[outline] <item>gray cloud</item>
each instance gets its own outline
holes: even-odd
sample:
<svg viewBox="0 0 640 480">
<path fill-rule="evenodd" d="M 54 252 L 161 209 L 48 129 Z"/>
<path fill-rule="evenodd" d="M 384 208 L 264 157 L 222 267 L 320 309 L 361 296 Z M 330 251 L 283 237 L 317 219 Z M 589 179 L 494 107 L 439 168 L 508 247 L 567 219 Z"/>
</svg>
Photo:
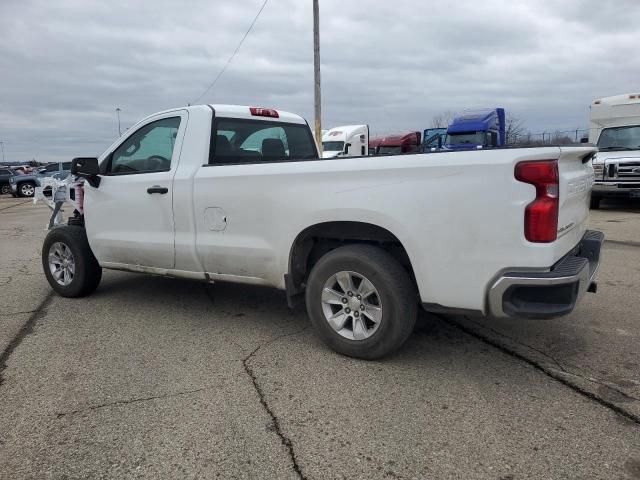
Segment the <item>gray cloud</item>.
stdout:
<svg viewBox="0 0 640 480">
<path fill-rule="evenodd" d="M 639 90 L 640 66 L 635 49 L 640 42 L 640 32 L 634 23 L 640 14 L 638 0 L 577 0 L 418 2 L 406 0 L 367 2 L 320 0 L 323 96 L 323 122 L 326 127 L 351 123 L 370 123 L 373 133 L 425 128 L 439 111 L 502 105 L 522 119 L 531 131 L 585 127 L 592 98 Z M 33 1 L 3 0 L 0 4 L 0 140 L 4 140 L 7 159 L 47 161 L 100 153 L 117 135 L 115 107 L 121 107 L 124 127 L 153 112 L 195 101 L 222 67 L 261 5 L 261 0 L 239 2 L 194 0 L 184 2 L 154 1 Z M 202 102 L 264 105 L 295 112 L 313 119 L 311 1 L 271 0 L 232 65 Z"/>
</svg>

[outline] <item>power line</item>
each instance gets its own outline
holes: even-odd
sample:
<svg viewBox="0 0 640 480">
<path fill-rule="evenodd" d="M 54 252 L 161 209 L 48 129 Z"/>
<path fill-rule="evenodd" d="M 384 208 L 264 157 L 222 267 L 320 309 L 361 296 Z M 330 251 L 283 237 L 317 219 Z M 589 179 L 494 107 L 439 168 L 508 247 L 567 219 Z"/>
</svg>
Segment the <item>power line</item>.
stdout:
<svg viewBox="0 0 640 480">
<path fill-rule="evenodd" d="M 207 88 L 193 103 L 197 104 L 201 98 L 205 96 L 216 83 L 225 71 L 241 47 L 244 41 L 252 29 L 256 22 L 258 18 L 267 4 L 268 0 L 265 0 L 245 33 L 236 48 L 231 55 L 224 66 L 218 74 L 213 81 Z"/>
</svg>

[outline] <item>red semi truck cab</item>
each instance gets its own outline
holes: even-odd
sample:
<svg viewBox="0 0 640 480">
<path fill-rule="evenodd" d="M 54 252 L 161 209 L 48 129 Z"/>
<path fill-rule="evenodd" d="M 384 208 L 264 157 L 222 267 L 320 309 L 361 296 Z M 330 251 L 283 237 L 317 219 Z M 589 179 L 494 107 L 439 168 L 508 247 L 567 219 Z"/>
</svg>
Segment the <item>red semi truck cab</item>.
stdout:
<svg viewBox="0 0 640 480">
<path fill-rule="evenodd" d="M 420 150 L 421 140 L 421 132 L 415 131 L 409 133 L 385 136 L 381 137 L 371 138 L 369 142 L 369 150 L 370 154 L 379 155 L 384 155 L 417 152 Z"/>
</svg>

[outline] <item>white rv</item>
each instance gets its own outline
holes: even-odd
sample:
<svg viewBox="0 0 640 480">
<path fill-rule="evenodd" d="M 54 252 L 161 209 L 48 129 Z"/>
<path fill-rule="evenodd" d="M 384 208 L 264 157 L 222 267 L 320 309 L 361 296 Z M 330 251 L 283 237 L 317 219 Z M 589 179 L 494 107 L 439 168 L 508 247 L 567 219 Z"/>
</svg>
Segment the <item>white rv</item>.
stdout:
<svg viewBox="0 0 640 480">
<path fill-rule="evenodd" d="M 368 125 L 351 125 L 332 128 L 325 133 L 322 136 L 323 158 L 344 157 L 351 157 L 366 156 L 368 153 L 369 131 Z"/>
<path fill-rule="evenodd" d="M 633 93 L 602 98 L 594 101 L 591 106 L 589 138 L 589 142 L 598 145 L 599 151 L 593 161 L 595 179 L 591 200 L 591 208 L 598 208 L 602 197 L 640 197 L 640 93 Z"/>
</svg>

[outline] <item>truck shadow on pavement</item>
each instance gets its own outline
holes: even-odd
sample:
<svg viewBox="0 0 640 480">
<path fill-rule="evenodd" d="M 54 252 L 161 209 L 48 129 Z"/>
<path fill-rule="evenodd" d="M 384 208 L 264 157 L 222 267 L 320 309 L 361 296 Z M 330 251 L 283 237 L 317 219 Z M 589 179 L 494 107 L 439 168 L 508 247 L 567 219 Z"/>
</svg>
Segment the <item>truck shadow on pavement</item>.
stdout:
<svg viewBox="0 0 640 480">
<path fill-rule="evenodd" d="M 630 456 L 623 452 L 636 427 L 612 422 L 614 416 L 524 362 L 471 335 L 441 317 L 420 313 L 414 334 L 398 352 L 380 361 L 361 361 L 333 353 L 312 333 L 305 310 L 289 311 L 283 292 L 257 287 L 219 283 L 212 285 L 189 281 L 107 271 L 97 292 L 85 299 L 54 298 L 31 335 L 12 356 L 6 388 L 7 415 L 18 439 L 32 435 L 26 422 L 13 427 L 14 409 L 20 418 L 38 413 L 43 433 L 29 443 L 26 455 L 63 470 L 67 456 L 76 454 L 79 469 L 109 469 L 115 458 L 129 466 L 151 452 L 164 460 L 179 440 L 192 455 L 178 460 L 200 466 L 199 455 L 229 447 L 233 455 L 252 455 L 273 441 L 277 464 L 292 465 L 299 478 L 327 478 L 339 473 L 346 478 L 449 478 L 453 465 L 483 474 L 481 478 L 552 478 L 540 469 L 549 464 L 560 477 L 586 478 L 591 458 L 621 466 Z M 43 456 L 55 441 L 82 438 L 71 451 L 63 445 L 57 457 Z M 96 438 L 104 438 L 113 449 L 110 463 L 95 453 Z M 236 474 L 251 467 L 233 462 Z M 19 452 L 20 441 L 13 439 L 12 451 Z M 566 445 L 575 457 L 567 460 Z M 202 468 L 215 472 L 215 463 Z M 165 444 L 161 433 L 171 432 Z"/>
<path fill-rule="evenodd" d="M 179 322 L 180 316 L 197 317 L 202 324 L 213 326 L 219 322 L 232 323 L 236 329 L 262 330 L 265 334 L 271 329 L 273 335 L 277 335 L 284 325 L 301 328 L 311 326 L 303 304 L 295 310 L 288 309 L 284 292 L 274 289 L 255 286 L 226 283 L 207 284 L 201 282 L 129 273 L 106 271 L 101 284 L 91 298 L 96 301 L 107 302 L 115 308 L 130 313 L 133 306 L 135 311 L 141 311 L 159 320 L 168 316 L 171 322 Z M 387 358 L 377 361 L 383 363 L 401 357 L 430 356 L 433 344 L 447 344 L 451 346 L 460 346 L 479 342 L 459 328 L 445 316 L 438 316 L 419 310 L 414 333 L 399 351 Z M 567 325 L 559 326 L 557 322 L 544 322 L 545 335 L 554 337 L 553 330 L 558 329 L 557 343 L 549 346 L 551 350 L 562 350 L 564 354 L 570 356 L 572 351 L 579 352 L 581 348 L 580 332 L 576 329 L 567 332 Z M 307 337 L 312 337 L 310 347 L 330 352 L 309 330 Z M 492 322 L 487 319 L 475 319 L 488 327 Z M 493 347 L 487 345 L 481 345 L 482 352 Z"/>
</svg>

